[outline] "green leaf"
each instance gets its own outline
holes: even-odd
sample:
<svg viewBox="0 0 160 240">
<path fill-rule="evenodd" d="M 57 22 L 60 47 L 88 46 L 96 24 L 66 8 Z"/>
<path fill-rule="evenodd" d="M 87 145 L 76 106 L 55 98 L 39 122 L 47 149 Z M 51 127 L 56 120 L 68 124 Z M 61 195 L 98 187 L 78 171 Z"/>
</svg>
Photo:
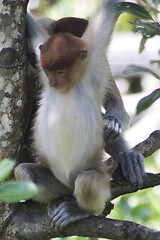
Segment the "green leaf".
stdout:
<svg viewBox="0 0 160 240">
<path fill-rule="evenodd" d="M 137 113 L 139 113 L 147 108 L 154 102 L 159 98 L 160 98 L 160 88 L 158 89 L 157 89 L 154 91 L 149 95 L 140 100 L 137 106 Z"/>
<path fill-rule="evenodd" d="M 0 164 L 0 182 L 6 179 L 10 174 L 15 165 L 15 161 L 9 159 L 5 159 L 1 161 Z"/>
<path fill-rule="evenodd" d="M 160 80 L 160 76 L 151 70 L 147 68 L 141 67 L 135 65 L 131 65 L 127 67 L 124 72 L 126 74 L 130 74 L 138 72 L 142 72 L 149 73 L 159 80 Z"/>
<path fill-rule="evenodd" d="M 139 32 L 144 36 L 147 38 L 150 38 L 160 34 L 160 27 L 159 23 L 150 21 L 147 22 L 147 21 L 138 20 L 134 22 L 129 22 L 134 25 L 133 33 L 134 31 L 135 33 Z"/>
<path fill-rule="evenodd" d="M 143 37 L 140 44 L 139 53 L 142 53 L 143 49 L 144 51 L 146 41 L 147 39 L 144 35 Z"/>
<path fill-rule="evenodd" d="M 149 13 L 145 10 L 145 8 L 141 6 L 134 3 L 126 2 L 121 2 L 123 3 L 119 3 L 115 5 L 115 8 L 118 14 L 121 14 L 125 12 L 132 14 L 143 19 L 153 20 L 152 19 L 152 18 Z"/>
<path fill-rule="evenodd" d="M 6 202 L 9 203 L 19 202 L 19 201 L 31 199 L 30 198 L 37 194 L 37 188 L 35 184 L 31 182 L 19 181 L 8 181 L 10 182 L 6 182 L 0 185 L 0 201 Z"/>
</svg>

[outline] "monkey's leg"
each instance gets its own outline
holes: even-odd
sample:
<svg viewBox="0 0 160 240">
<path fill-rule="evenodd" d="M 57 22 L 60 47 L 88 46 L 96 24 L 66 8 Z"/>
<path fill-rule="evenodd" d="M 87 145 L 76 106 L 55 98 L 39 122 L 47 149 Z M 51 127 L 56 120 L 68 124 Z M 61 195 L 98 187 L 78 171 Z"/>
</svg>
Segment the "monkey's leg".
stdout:
<svg viewBox="0 0 160 240">
<path fill-rule="evenodd" d="M 83 209 L 91 213 L 92 214 L 98 214 L 102 212 L 104 210 L 105 206 L 105 201 L 109 200 L 110 196 L 109 181 L 109 175 L 106 173 L 101 171 L 95 170 L 89 170 L 87 171 L 83 171 L 78 175 L 76 179 L 75 184 L 74 196 L 75 196 L 79 206 Z"/>
<path fill-rule="evenodd" d="M 50 170 L 47 168 L 38 164 L 28 163 L 22 163 L 24 164 L 19 164 L 15 169 L 15 175 L 16 179 L 22 180 L 26 180 L 31 181 L 36 184 L 37 188 L 38 186 L 38 191 L 37 195 L 33 197 L 33 200 L 43 203 L 48 203 L 52 201 L 53 199 L 58 198 L 65 195 L 71 195 L 72 193 L 71 189 L 68 188 L 58 181 Z"/>
<path fill-rule="evenodd" d="M 87 217 L 90 215 L 97 214 L 101 213 L 105 207 L 105 202 L 110 199 L 109 181 L 109 177 L 107 173 L 101 172 L 97 170 L 90 170 L 86 171 L 82 171 L 77 177 L 75 182 L 75 186 L 74 195 L 76 199 L 72 198 L 65 199 L 62 201 L 61 199 L 58 203 L 57 201 L 57 205 L 56 209 L 54 204 L 50 211 L 50 215 L 54 224 L 57 229 L 61 228 L 74 221 L 77 220 Z"/>
</svg>

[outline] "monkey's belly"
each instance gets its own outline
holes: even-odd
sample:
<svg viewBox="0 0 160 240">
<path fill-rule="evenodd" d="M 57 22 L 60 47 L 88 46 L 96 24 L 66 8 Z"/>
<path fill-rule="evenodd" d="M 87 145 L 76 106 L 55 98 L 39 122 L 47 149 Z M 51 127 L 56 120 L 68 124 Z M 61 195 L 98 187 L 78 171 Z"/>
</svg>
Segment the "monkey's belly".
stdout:
<svg viewBox="0 0 160 240">
<path fill-rule="evenodd" d="M 80 107 L 72 105 L 65 106 L 63 103 L 63 108 L 58 108 L 58 106 L 52 107 L 48 113 L 47 117 L 44 115 L 39 116 L 39 126 L 37 130 L 36 142 L 38 146 L 38 149 L 41 149 L 41 154 L 48 160 L 48 164 L 56 177 L 60 181 L 67 186 L 70 186 L 71 178 L 75 178 L 77 173 L 83 170 L 90 169 L 92 160 L 97 157 L 97 151 L 102 151 L 102 126 L 101 114 L 98 119 L 96 114 L 95 116 L 94 108 L 89 107 L 87 112 L 87 104 Z"/>
</svg>

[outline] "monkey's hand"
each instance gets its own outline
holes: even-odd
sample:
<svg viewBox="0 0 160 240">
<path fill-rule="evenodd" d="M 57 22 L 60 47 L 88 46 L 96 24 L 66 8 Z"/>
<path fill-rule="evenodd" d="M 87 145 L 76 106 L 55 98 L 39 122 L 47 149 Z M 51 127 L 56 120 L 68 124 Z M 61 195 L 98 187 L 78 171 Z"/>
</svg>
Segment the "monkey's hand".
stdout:
<svg viewBox="0 0 160 240">
<path fill-rule="evenodd" d="M 75 222 L 73 221 L 79 220 L 83 218 L 85 218 L 89 216 L 89 214 L 82 210 L 78 205 L 74 197 L 64 197 L 64 198 L 58 199 L 56 203 L 55 203 L 49 208 L 48 213 L 49 217 L 52 219 L 52 223 L 55 230 L 57 231 L 61 229 L 70 223 Z"/>
<path fill-rule="evenodd" d="M 127 180 L 134 186 L 142 187 L 143 183 L 143 178 L 144 178 L 146 174 L 144 168 L 143 156 L 141 154 L 133 152 L 121 152 L 118 156 L 118 162 L 120 166 L 122 171 L 123 177 Z M 114 176 L 113 177 L 114 179 Z"/>
<path fill-rule="evenodd" d="M 104 128 L 104 136 L 106 140 L 107 138 L 107 141 L 113 141 L 117 140 L 121 133 L 122 133 L 122 129 L 121 124 L 118 119 L 110 115 L 106 114 L 103 116 Z"/>
</svg>

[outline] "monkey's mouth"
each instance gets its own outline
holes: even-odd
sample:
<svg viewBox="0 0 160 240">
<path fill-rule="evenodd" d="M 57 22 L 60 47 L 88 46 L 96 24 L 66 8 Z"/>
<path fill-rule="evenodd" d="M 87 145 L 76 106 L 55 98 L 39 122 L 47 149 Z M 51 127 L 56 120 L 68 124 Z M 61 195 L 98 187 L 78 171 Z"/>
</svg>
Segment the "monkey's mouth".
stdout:
<svg viewBox="0 0 160 240">
<path fill-rule="evenodd" d="M 49 85 L 52 89 L 52 87 L 58 90 L 65 90 L 68 84 L 68 80 L 66 78 L 60 77 L 62 78 L 50 77 L 52 78 L 48 78 L 49 82 Z"/>
<path fill-rule="evenodd" d="M 58 81 L 56 79 L 52 80 L 54 79 L 49 79 L 49 86 L 52 87 L 58 87 Z"/>
</svg>

